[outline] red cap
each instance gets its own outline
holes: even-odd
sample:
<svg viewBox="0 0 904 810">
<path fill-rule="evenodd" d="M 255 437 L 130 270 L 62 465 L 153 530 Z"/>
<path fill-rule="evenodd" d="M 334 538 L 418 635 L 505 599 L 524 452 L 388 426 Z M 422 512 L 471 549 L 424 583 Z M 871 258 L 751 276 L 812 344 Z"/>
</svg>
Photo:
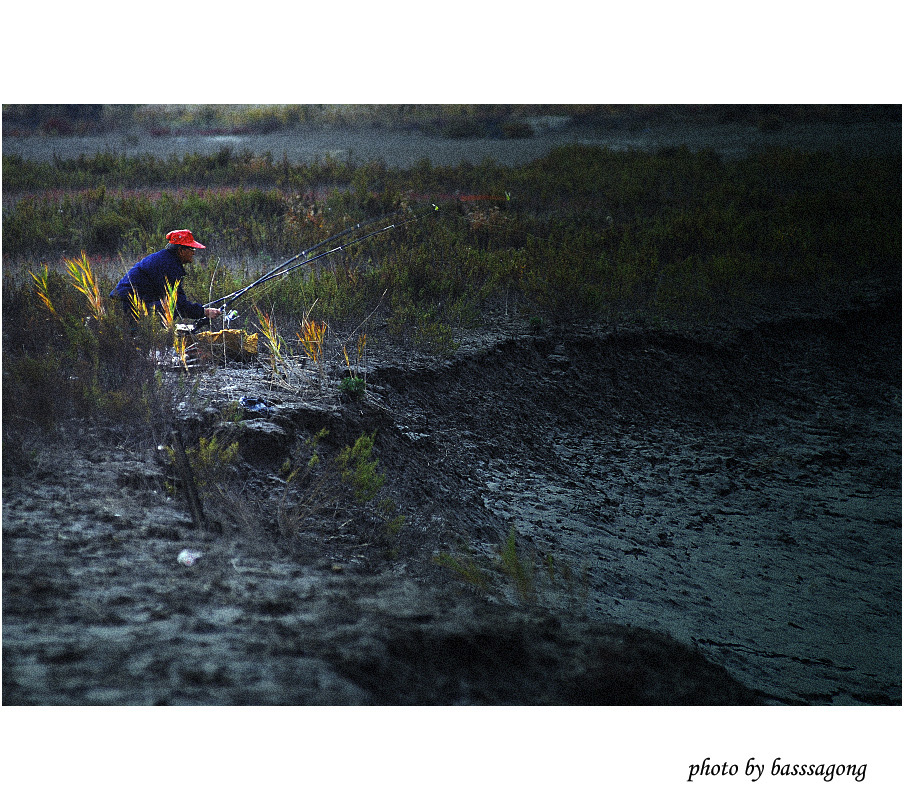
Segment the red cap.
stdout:
<svg viewBox="0 0 904 810">
<path fill-rule="evenodd" d="M 168 233 L 166 237 L 170 243 L 182 246 L 194 248 L 204 248 L 206 247 L 195 240 L 190 230 L 175 230 Z"/>
</svg>

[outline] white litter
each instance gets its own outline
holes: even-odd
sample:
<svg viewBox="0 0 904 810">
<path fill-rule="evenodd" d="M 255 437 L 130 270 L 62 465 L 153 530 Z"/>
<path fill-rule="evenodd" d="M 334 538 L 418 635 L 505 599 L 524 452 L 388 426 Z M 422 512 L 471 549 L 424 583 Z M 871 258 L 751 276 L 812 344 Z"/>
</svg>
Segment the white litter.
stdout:
<svg viewBox="0 0 904 810">
<path fill-rule="evenodd" d="M 189 549 L 184 549 L 179 554 L 177 558 L 178 562 L 186 566 L 192 566 L 197 560 L 203 556 L 203 552 Z"/>
</svg>

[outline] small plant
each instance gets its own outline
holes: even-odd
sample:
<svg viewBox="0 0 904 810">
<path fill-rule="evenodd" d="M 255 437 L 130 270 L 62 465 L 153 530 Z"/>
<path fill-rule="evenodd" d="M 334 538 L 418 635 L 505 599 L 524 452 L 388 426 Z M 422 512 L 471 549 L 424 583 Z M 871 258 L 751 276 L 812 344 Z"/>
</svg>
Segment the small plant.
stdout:
<svg viewBox="0 0 904 810">
<path fill-rule="evenodd" d="M 175 353 L 180 362 L 185 369 L 188 370 L 189 348 L 188 338 L 184 335 L 176 334 L 173 337 L 173 345 Z"/>
<path fill-rule="evenodd" d="M 137 322 L 141 322 L 150 315 L 146 302 L 141 299 L 133 289 L 129 294 L 129 302 L 131 315 Z"/>
<path fill-rule="evenodd" d="M 327 327 L 323 322 L 310 321 L 305 317 L 303 321 L 302 330 L 297 334 L 302 350 L 307 357 L 321 367 L 323 362 L 323 342 Z"/>
<path fill-rule="evenodd" d="M 448 569 L 457 577 L 471 586 L 503 596 L 509 586 L 513 586 L 516 599 L 528 604 L 567 605 L 574 609 L 580 608 L 580 603 L 586 600 L 590 585 L 590 568 L 587 564 L 582 568 L 579 580 L 567 562 L 558 562 L 551 553 L 542 558 L 536 553 L 519 553 L 515 531 L 513 527 L 499 547 L 495 560 L 479 561 L 466 546 L 458 553 L 441 552 L 433 557 L 433 562 Z M 500 573 L 503 578 L 491 580 L 491 574 Z M 544 568 L 546 577 L 537 577 Z"/>
<path fill-rule="evenodd" d="M 89 260 L 83 251 L 80 259 L 75 260 L 67 259 L 65 261 L 67 272 L 70 278 L 70 283 L 80 292 L 84 295 L 88 302 L 93 316 L 98 321 L 102 321 L 106 314 L 103 297 L 100 293 L 96 277 L 90 267 Z"/>
<path fill-rule="evenodd" d="M 454 340 L 452 327 L 447 324 L 437 320 L 430 315 L 421 317 L 414 333 L 414 343 L 440 356 L 453 356 L 460 345 Z"/>
<path fill-rule="evenodd" d="M 36 292 L 42 303 L 53 316 L 59 318 L 59 316 L 50 298 L 49 289 L 48 267 L 45 263 L 38 274 L 30 273 L 33 280 Z"/>
<path fill-rule="evenodd" d="M 501 546 L 499 554 L 499 561 L 501 569 L 510 579 L 514 585 L 517 593 L 522 600 L 532 602 L 536 599 L 534 580 L 534 568 L 532 563 L 528 561 L 522 561 L 518 554 L 516 542 L 515 530 L 512 528 Z"/>
<path fill-rule="evenodd" d="M 392 499 L 386 497 L 379 505 L 379 510 L 386 520 L 384 527 L 384 531 L 387 537 L 395 537 L 401 530 L 406 520 L 406 515 L 397 514 L 398 506 Z"/>
<path fill-rule="evenodd" d="M 236 400 L 232 400 L 221 408 L 221 418 L 225 421 L 237 424 L 243 421 L 245 417 L 245 412 L 244 408 L 240 402 Z"/>
<path fill-rule="evenodd" d="M 462 555 L 455 555 L 448 552 L 441 552 L 432 559 L 437 564 L 448 569 L 460 579 L 466 583 L 484 592 L 489 590 L 490 586 L 489 580 L 486 574 L 476 562 L 470 552 L 466 548 Z"/>
<path fill-rule="evenodd" d="M 234 442 L 226 447 L 222 447 L 215 436 L 207 440 L 203 437 L 199 440 L 198 457 L 198 461 L 202 468 L 210 468 L 222 465 L 228 465 L 233 463 L 238 453 L 238 443 Z"/>
<path fill-rule="evenodd" d="M 346 344 L 343 344 L 342 348 L 347 370 L 351 376 L 359 376 L 359 370 L 362 360 L 366 368 L 367 334 L 362 332 L 357 338 L 356 347 L 356 355 L 353 369 Z"/>
<path fill-rule="evenodd" d="M 379 460 L 372 455 L 376 433 L 368 434 L 362 434 L 351 447 L 347 446 L 338 454 L 337 461 L 343 481 L 352 485 L 355 497 L 360 502 L 364 503 L 374 498 L 385 482 L 385 476 L 376 471 Z"/>
<path fill-rule="evenodd" d="M 366 391 L 366 377 L 359 376 L 359 364 L 364 356 L 366 366 L 366 356 L 367 334 L 361 333 L 358 338 L 356 347 L 357 351 L 355 363 L 353 368 L 347 348 L 344 344 L 342 348 L 348 375 L 340 381 L 339 388 L 341 393 L 355 400 L 362 400 Z"/>
<path fill-rule="evenodd" d="M 339 391 L 354 400 L 361 400 L 365 396 L 366 390 L 366 384 L 363 378 L 353 375 L 342 379 L 339 384 Z"/>
<path fill-rule="evenodd" d="M 225 483 L 232 474 L 232 467 L 238 455 L 239 447 L 237 441 L 223 447 L 217 437 L 200 437 L 198 447 L 186 449 L 186 454 L 194 474 L 196 483 L 202 494 L 208 496 L 225 494 Z M 175 461 L 175 449 L 167 446 L 167 452 L 171 462 Z"/>
<path fill-rule="evenodd" d="M 169 334 L 175 337 L 178 294 L 178 290 L 180 281 L 171 284 L 168 280 L 165 284 L 165 293 L 163 299 L 161 300 L 160 315 L 163 325 Z"/>
<path fill-rule="evenodd" d="M 385 482 L 385 476 L 377 470 L 379 460 L 373 453 L 375 434 L 362 434 L 352 446 L 347 446 L 331 457 L 325 457 L 320 448 L 320 441 L 328 434 L 325 429 L 296 447 L 291 457 L 281 466 L 280 474 L 285 481 L 276 512 L 276 521 L 280 536 L 293 540 L 310 517 L 332 513 L 334 520 L 342 514 L 340 528 L 355 518 L 377 519 L 384 540 L 390 540 L 401 530 L 406 516 L 398 514 L 398 507 L 392 499 L 386 498 L 374 503 Z"/>
<path fill-rule="evenodd" d="M 285 350 L 285 345 L 283 340 L 278 333 L 274 318 L 258 308 L 254 308 L 258 317 L 261 334 L 263 335 L 268 347 L 270 356 L 271 368 L 274 374 L 278 374 L 284 367 L 286 363 Z"/>
</svg>

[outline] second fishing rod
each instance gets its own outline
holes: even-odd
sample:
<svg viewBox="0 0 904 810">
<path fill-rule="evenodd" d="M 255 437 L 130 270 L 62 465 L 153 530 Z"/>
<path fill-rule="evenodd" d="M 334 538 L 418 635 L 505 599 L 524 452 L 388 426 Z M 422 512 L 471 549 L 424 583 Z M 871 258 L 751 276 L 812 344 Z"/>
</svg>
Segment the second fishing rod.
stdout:
<svg viewBox="0 0 904 810">
<path fill-rule="evenodd" d="M 282 277 L 304 266 L 346 249 L 365 240 L 399 227 L 409 224 L 439 210 L 438 206 L 431 204 L 430 208 L 399 221 L 394 222 L 325 250 L 320 250 L 329 244 L 357 231 L 376 225 L 397 214 L 394 212 L 364 223 L 360 223 L 328 238 L 285 261 L 242 289 L 207 303 L 208 307 L 222 305 L 221 309 L 227 310 L 241 297 L 255 288 L 265 283 Z"/>
</svg>

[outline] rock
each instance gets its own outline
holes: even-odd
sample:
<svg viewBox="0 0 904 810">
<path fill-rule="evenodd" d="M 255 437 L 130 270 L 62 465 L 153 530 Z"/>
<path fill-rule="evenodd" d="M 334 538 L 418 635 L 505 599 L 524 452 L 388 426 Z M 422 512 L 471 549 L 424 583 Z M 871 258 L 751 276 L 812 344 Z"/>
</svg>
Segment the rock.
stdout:
<svg viewBox="0 0 904 810">
<path fill-rule="evenodd" d="M 265 419 L 253 419 L 240 422 L 230 432 L 238 442 L 241 454 L 249 462 L 256 463 L 277 461 L 285 456 L 291 444 L 292 437 L 287 429 L 273 422 Z"/>
</svg>

